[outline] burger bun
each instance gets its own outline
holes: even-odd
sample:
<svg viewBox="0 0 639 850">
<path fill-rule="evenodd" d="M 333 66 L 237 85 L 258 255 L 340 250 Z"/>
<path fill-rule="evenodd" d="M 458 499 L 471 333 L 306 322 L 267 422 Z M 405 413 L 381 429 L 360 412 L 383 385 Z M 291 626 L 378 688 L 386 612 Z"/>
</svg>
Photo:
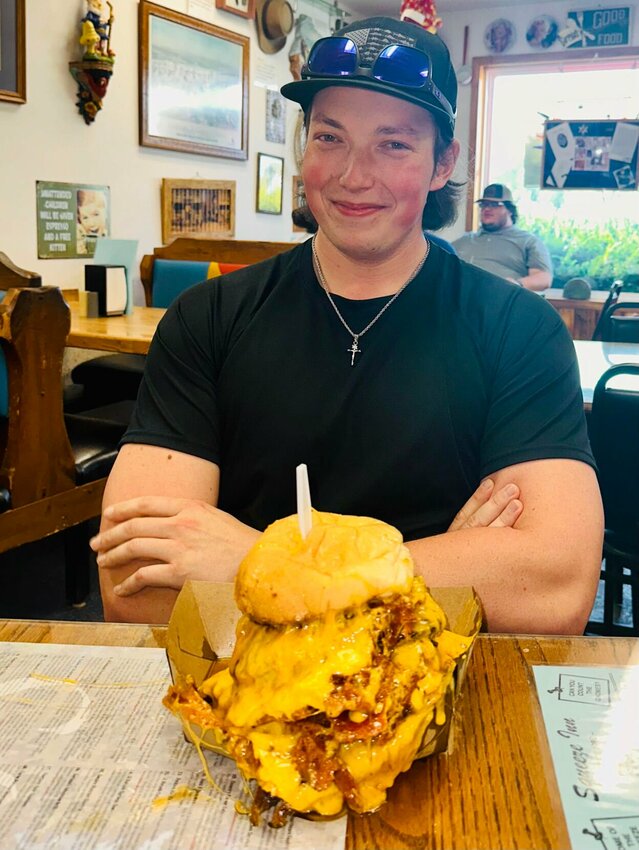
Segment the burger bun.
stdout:
<svg viewBox="0 0 639 850">
<path fill-rule="evenodd" d="M 235 584 L 235 596 L 239 609 L 257 622 L 284 625 L 319 617 L 331 610 L 340 610 L 361 605 L 375 597 L 407 592 L 410 588 L 414 573 L 413 561 L 399 531 L 387 523 L 370 518 L 312 511 L 313 522 L 311 530 L 305 539 L 301 535 L 296 514 L 275 522 L 268 527 L 240 565 Z"/>
</svg>

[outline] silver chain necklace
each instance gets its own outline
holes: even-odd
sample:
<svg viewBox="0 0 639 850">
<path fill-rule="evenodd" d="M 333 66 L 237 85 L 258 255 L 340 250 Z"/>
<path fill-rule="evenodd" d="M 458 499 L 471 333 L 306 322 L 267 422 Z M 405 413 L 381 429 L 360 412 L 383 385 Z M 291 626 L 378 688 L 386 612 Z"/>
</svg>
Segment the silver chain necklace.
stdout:
<svg viewBox="0 0 639 850">
<path fill-rule="evenodd" d="M 330 292 L 321 267 L 316 247 L 316 235 L 314 235 L 311 242 L 313 259 L 319 281 L 341 323 L 352 338 L 352 345 L 347 351 L 351 356 L 351 366 L 355 365 L 355 356 L 362 351 L 359 345 L 359 340 L 381 317 L 384 313 L 420 272 L 429 254 L 430 248 L 430 242 L 426 239 L 426 250 L 418 265 L 406 281 L 388 301 L 366 326 L 358 333 L 354 332 L 347 323 L 338 308 Z"/>
</svg>

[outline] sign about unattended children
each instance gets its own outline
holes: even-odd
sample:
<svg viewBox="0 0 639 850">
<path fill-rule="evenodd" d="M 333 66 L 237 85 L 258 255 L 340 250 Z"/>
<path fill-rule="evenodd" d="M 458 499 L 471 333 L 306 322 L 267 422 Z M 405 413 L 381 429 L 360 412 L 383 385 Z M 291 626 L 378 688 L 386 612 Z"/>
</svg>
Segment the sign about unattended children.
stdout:
<svg viewBox="0 0 639 850">
<path fill-rule="evenodd" d="M 94 254 L 97 238 L 110 236 L 110 191 L 109 186 L 36 181 L 36 201 L 38 257 L 44 259 L 91 258 Z"/>
</svg>

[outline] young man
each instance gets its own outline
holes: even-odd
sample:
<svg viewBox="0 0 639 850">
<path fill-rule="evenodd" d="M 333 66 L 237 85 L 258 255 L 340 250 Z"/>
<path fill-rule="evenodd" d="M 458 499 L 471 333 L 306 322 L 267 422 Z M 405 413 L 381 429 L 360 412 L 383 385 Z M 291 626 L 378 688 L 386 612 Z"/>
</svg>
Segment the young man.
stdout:
<svg viewBox="0 0 639 850">
<path fill-rule="evenodd" d="M 485 189 L 481 198 L 475 203 L 479 204 L 481 228 L 476 232 L 466 234 L 453 243 L 458 255 L 464 260 L 512 282 L 534 291 L 543 291 L 552 284 L 552 263 L 548 250 L 537 236 L 514 226 L 519 216 L 510 190 L 502 184 L 490 184 Z"/>
<path fill-rule="evenodd" d="M 268 522 L 295 512 L 294 467 L 307 462 L 315 508 L 377 517 L 396 525 L 404 534 L 419 570 L 431 585 L 473 584 L 482 598 L 491 630 L 571 634 L 582 631 L 593 602 L 599 573 L 602 527 L 601 508 L 587 440 L 573 346 L 559 317 L 542 299 L 462 262 L 426 241 L 423 228 L 437 227 L 452 214 L 452 195 L 448 183 L 459 148 L 453 137 L 456 83 L 448 52 L 441 41 L 414 24 L 376 17 L 351 25 L 313 47 L 302 80 L 285 86 L 282 92 L 304 106 L 309 132 L 302 173 L 308 204 L 320 228 L 314 238 L 286 254 L 186 291 L 166 314 L 153 341 L 135 415 L 105 491 L 103 527 L 95 542 L 107 619 L 165 621 L 184 578 L 231 580 L 242 557 Z"/>
</svg>

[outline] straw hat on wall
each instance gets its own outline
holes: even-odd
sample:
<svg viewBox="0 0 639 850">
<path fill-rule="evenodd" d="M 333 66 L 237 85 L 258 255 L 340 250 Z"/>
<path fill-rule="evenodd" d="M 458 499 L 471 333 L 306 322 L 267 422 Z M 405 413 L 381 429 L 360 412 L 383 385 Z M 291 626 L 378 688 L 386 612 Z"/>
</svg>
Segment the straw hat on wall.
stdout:
<svg viewBox="0 0 639 850">
<path fill-rule="evenodd" d="M 259 47 L 264 53 L 273 54 L 279 52 L 285 45 L 288 34 L 292 31 L 294 24 L 294 15 L 291 7 L 287 0 L 257 0 L 256 7 L 256 21 Z"/>
</svg>

